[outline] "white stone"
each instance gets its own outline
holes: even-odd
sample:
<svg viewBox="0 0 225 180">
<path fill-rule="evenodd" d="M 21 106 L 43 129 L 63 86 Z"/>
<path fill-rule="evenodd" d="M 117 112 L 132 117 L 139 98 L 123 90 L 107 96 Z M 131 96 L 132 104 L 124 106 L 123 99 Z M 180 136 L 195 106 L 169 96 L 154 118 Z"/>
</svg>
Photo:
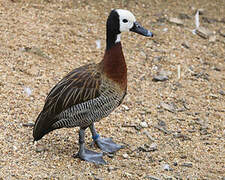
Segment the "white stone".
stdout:
<svg viewBox="0 0 225 180">
<path fill-rule="evenodd" d="M 171 169 L 169 165 L 170 164 L 164 164 L 163 166 L 163 170 L 169 171 Z"/>
<path fill-rule="evenodd" d="M 129 155 L 126 153 L 122 155 L 124 159 L 128 159 Z"/>
<path fill-rule="evenodd" d="M 127 112 L 129 109 L 129 107 L 125 105 L 122 105 L 122 106 Z"/>
<path fill-rule="evenodd" d="M 147 122 L 144 121 L 140 123 L 140 126 L 143 128 L 147 128 L 148 126 Z"/>
<path fill-rule="evenodd" d="M 101 40 L 96 40 L 95 43 L 96 41 L 96 45 L 97 49 L 100 49 L 101 47 Z"/>
<path fill-rule="evenodd" d="M 32 93 L 32 90 L 28 87 L 24 87 L 24 91 L 29 97 Z"/>
</svg>

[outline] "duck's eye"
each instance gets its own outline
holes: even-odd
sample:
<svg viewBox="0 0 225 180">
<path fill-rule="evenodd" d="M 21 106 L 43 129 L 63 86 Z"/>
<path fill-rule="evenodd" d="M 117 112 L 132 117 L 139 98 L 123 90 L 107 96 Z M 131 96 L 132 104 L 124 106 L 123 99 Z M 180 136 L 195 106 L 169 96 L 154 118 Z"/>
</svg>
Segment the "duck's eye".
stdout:
<svg viewBox="0 0 225 180">
<path fill-rule="evenodd" d="M 127 23 L 129 21 L 126 19 L 121 20 L 124 22 L 122 23 Z"/>
</svg>

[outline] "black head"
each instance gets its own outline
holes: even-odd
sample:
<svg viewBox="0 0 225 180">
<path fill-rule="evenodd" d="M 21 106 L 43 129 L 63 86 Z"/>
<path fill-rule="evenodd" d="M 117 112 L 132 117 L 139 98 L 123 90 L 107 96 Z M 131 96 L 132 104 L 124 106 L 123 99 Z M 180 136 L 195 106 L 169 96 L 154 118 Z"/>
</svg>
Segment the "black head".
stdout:
<svg viewBox="0 0 225 180">
<path fill-rule="evenodd" d="M 112 10 L 109 16 L 108 15 L 107 24 L 107 32 L 110 31 L 110 32 L 115 34 L 119 34 L 121 33 L 119 29 L 120 29 L 119 16 L 117 12 L 115 11 L 117 10 Z"/>
</svg>

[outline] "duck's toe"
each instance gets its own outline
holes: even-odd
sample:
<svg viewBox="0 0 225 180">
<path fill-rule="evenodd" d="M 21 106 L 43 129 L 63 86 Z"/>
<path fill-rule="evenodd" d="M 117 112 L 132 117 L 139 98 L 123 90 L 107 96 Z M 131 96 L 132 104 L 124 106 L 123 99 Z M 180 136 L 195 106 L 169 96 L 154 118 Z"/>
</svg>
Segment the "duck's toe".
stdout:
<svg viewBox="0 0 225 180">
<path fill-rule="evenodd" d="M 99 136 L 99 138 L 95 140 L 95 142 L 100 149 L 104 152 L 109 153 L 113 153 L 124 147 L 123 145 L 115 144 L 117 143 L 113 142 L 111 138 L 100 138 Z"/>
<path fill-rule="evenodd" d="M 85 161 L 94 163 L 99 165 L 100 164 L 104 165 L 105 164 L 106 164 L 105 160 L 103 158 L 103 153 L 99 153 L 89 150 L 85 148 L 83 151 L 80 151 L 76 154 L 72 156 L 75 158 L 79 158 Z"/>
</svg>

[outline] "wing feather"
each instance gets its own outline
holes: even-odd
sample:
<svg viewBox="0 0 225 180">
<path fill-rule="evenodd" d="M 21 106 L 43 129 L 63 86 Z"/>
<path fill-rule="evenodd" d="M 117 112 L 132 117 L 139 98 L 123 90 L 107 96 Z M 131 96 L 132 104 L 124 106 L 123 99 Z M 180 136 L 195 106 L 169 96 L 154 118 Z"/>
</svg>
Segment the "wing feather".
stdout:
<svg viewBox="0 0 225 180">
<path fill-rule="evenodd" d="M 85 66 L 81 67 L 74 70 L 61 80 L 53 89 L 49 94 L 46 99 L 45 104 L 43 111 L 47 112 L 51 114 L 51 116 L 57 115 L 68 108 L 73 105 L 79 104 L 91 99 L 95 98 L 99 96 L 99 91 L 98 91 L 101 81 L 101 76 L 99 71 L 97 71 L 97 68 L 95 64 Z M 54 111 L 49 111 L 49 106 L 53 106 L 55 107 Z"/>
<path fill-rule="evenodd" d="M 53 87 L 49 93 L 45 101 L 45 104 L 42 111 L 39 115 L 35 123 L 33 134 L 35 139 L 37 140 L 52 130 L 53 130 L 52 126 L 57 120 L 56 116 L 67 109 L 74 105 L 82 103 L 100 96 L 99 91 L 99 87 L 101 84 L 101 74 L 96 64 L 88 64 L 90 65 L 83 66 L 73 70 Z"/>
</svg>

